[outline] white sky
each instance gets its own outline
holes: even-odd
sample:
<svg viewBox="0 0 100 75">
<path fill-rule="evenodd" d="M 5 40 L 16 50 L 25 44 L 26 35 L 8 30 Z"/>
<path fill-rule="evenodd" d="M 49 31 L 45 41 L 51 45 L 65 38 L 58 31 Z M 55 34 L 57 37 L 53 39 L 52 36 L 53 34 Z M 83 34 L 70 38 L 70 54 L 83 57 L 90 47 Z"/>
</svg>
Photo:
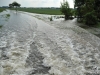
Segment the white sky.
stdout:
<svg viewBox="0 0 100 75">
<path fill-rule="evenodd" d="M 60 3 L 64 0 L 0 0 L 0 6 L 6 6 L 13 2 L 14 1 L 15 1 L 21 4 L 22 7 L 60 7 Z M 71 8 L 75 7 L 74 6 L 73 0 L 67 0 Z"/>
</svg>

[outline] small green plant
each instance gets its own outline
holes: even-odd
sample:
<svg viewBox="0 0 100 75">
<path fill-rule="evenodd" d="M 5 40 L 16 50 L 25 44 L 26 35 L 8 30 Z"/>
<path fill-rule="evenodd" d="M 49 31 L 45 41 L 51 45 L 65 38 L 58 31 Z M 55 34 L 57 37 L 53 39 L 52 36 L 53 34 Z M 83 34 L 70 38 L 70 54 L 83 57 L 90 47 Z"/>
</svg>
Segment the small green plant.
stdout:
<svg viewBox="0 0 100 75">
<path fill-rule="evenodd" d="M 52 17 L 50 17 L 50 21 L 53 21 Z"/>
<path fill-rule="evenodd" d="M 10 14 L 5 14 L 9 17 L 10 17 Z"/>
<path fill-rule="evenodd" d="M 6 18 L 9 18 L 10 16 L 10 14 L 6 14 Z"/>
</svg>

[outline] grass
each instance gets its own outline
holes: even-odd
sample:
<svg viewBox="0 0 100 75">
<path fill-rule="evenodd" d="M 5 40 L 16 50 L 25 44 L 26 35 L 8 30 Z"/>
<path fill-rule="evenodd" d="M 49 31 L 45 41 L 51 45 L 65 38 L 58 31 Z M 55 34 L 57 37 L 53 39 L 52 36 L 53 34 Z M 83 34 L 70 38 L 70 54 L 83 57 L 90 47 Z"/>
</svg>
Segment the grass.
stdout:
<svg viewBox="0 0 100 75">
<path fill-rule="evenodd" d="M 0 28 L 2 28 L 2 25 L 0 25 Z"/>
<path fill-rule="evenodd" d="M 6 18 L 9 18 L 10 16 L 10 14 L 6 14 Z"/>
<path fill-rule="evenodd" d="M 18 8 L 19 11 L 22 11 L 34 13 L 44 14 L 55 15 L 62 15 L 62 14 L 59 8 L 55 9 L 49 8 Z"/>
<path fill-rule="evenodd" d="M 4 11 L 6 9 L 4 8 L 0 8 L 0 12 Z"/>
</svg>

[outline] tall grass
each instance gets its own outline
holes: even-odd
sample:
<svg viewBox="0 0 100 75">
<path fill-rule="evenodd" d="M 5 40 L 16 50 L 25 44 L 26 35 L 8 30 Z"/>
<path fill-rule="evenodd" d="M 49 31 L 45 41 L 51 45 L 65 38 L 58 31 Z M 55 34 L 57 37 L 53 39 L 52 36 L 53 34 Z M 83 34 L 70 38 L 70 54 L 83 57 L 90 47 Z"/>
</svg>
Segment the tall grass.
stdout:
<svg viewBox="0 0 100 75">
<path fill-rule="evenodd" d="M 34 13 L 44 14 L 55 15 L 61 15 L 62 14 L 60 10 L 61 9 L 56 8 L 58 9 L 48 8 L 18 8 L 19 11 L 22 11 Z"/>
</svg>

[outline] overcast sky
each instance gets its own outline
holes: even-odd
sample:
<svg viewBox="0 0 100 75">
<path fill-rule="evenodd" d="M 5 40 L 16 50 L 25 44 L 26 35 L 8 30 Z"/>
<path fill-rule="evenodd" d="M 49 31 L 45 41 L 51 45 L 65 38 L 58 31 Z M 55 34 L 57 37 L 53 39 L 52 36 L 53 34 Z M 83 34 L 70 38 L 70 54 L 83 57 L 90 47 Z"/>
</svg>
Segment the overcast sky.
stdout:
<svg viewBox="0 0 100 75">
<path fill-rule="evenodd" d="M 64 0 L 0 0 L 0 6 L 6 6 L 10 4 L 8 3 L 13 3 L 11 2 L 15 1 L 21 4 L 22 7 L 60 7 L 60 3 Z M 73 0 L 67 0 L 71 8 L 73 8 L 74 7 Z"/>
</svg>

